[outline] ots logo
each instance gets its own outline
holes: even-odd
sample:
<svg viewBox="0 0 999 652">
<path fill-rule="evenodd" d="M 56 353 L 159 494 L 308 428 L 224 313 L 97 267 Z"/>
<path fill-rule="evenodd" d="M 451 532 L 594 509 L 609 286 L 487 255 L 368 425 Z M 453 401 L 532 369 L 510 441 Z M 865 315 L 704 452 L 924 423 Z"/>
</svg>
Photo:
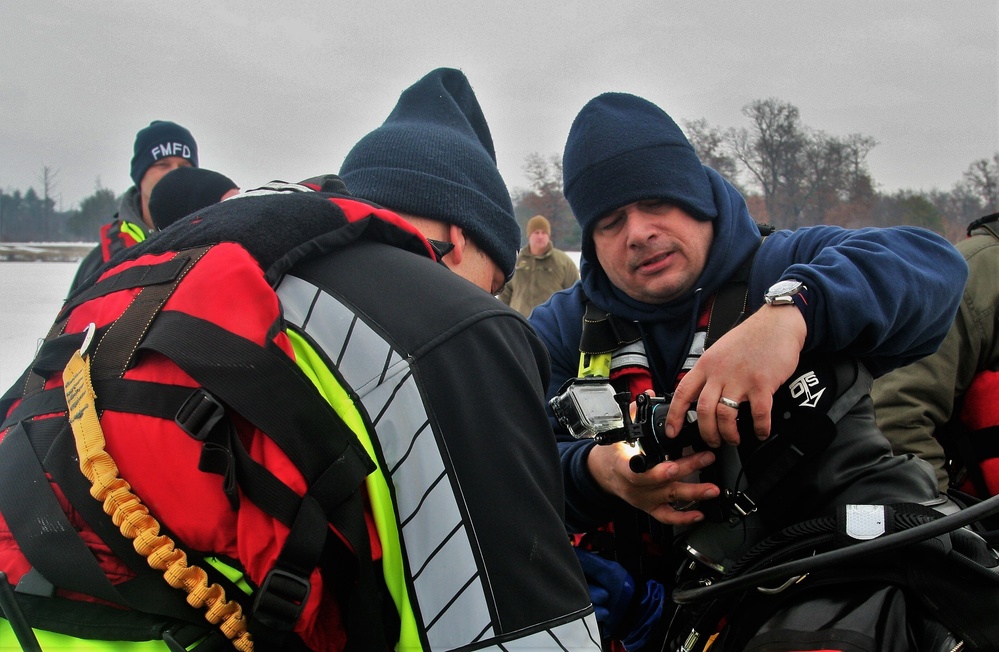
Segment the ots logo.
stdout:
<svg viewBox="0 0 999 652">
<path fill-rule="evenodd" d="M 789 388 L 792 398 L 797 399 L 803 396 L 804 400 L 800 404 L 801 407 L 808 407 L 813 408 L 817 407 L 818 402 L 826 390 L 826 387 L 818 388 L 820 381 L 813 371 L 808 371 L 792 381 Z"/>
</svg>

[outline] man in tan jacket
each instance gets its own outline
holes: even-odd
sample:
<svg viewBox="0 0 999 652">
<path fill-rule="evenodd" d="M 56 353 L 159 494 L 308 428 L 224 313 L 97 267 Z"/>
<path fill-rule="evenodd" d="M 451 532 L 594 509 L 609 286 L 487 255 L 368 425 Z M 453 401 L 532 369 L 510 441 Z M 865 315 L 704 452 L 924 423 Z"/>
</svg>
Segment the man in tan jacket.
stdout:
<svg viewBox="0 0 999 652">
<path fill-rule="evenodd" d="M 571 287 L 580 278 L 577 264 L 564 252 L 554 247 L 551 241 L 551 225 L 543 215 L 536 215 L 528 221 L 526 228 L 528 243 L 519 253 L 514 275 L 498 296 L 505 303 L 527 317 L 536 306 L 542 304 L 555 292 Z"/>
<path fill-rule="evenodd" d="M 878 425 L 891 443 L 895 454 L 913 453 L 934 465 L 941 492 L 952 485 L 983 497 L 999 494 L 999 457 L 996 453 L 994 428 L 999 422 L 999 403 L 994 396 L 999 384 L 999 286 L 999 212 L 974 221 L 968 228 L 968 237 L 956 245 L 969 265 L 969 275 L 955 321 L 937 352 L 891 372 L 875 381 L 872 396 L 875 403 Z"/>
</svg>

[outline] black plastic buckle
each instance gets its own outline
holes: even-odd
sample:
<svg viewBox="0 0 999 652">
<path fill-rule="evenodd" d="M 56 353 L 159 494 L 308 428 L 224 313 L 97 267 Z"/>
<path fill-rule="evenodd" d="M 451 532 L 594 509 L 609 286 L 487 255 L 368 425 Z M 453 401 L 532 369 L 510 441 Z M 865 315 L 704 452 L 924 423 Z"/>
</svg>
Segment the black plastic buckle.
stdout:
<svg viewBox="0 0 999 652">
<path fill-rule="evenodd" d="M 276 568 L 269 571 L 262 584 L 255 594 L 252 621 L 277 631 L 291 631 L 301 615 L 311 591 L 311 585 L 308 579 Z"/>
<path fill-rule="evenodd" d="M 177 425 L 190 435 L 194 440 L 205 441 L 213 428 L 225 416 L 225 408 L 210 393 L 200 388 L 194 391 L 185 401 L 179 409 L 175 418 Z"/>
</svg>

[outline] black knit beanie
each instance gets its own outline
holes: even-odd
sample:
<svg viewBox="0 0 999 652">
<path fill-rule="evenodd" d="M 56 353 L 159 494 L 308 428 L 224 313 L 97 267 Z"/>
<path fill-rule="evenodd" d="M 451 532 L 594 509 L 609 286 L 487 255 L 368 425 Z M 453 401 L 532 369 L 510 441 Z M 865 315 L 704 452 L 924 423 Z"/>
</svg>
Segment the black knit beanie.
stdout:
<svg viewBox="0 0 999 652">
<path fill-rule="evenodd" d="M 170 156 L 178 156 L 188 160 L 193 167 L 198 167 L 198 153 L 196 141 L 190 132 L 185 128 L 173 122 L 156 120 L 137 133 L 134 145 L 134 153 L 132 158 L 130 175 L 135 185 L 139 186 L 146 171 L 158 159 Z"/>
<path fill-rule="evenodd" d="M 160 231 L 179 219 L 219 202 L 224 194 L 238 187 L 233 181 L 224 175 L 208 169 L 183 167 L 175 169 L 164 175 L 154 187 L 149 199 L 149 212 L 156 229 Z"/>
<path fill-rule="evenodd" d="M 643 98 L 623 93 L 606 93 L 593 99 L 584 106 L 572 124 L 563 155 L 564 194 L 583 232 L 582 255 L 593 262 L 592 228 L 597 219 L 615 209 L 639 200 L 661 199 L 673 202 L 699 220 L 713 220 L 718 214 L 708 177 L 692 146 L 674 121 L 661 109 Z"/>
<path fill-rule="evenodd" d="M 340 176 L 351 193 L 395 211 L 461 226 L 503 271 L 507 278 L 512 277 L 520 244 L 520 228 L 514 216 L 511 198 L 498 169 L 491 135 L 482 111 L 465 75 L 457 69 L 440 68 L 431 72 L 402 93 L 396 106 L 382 125 L 362 138 L 347 155 L 340 170 Z"/>
</svg>

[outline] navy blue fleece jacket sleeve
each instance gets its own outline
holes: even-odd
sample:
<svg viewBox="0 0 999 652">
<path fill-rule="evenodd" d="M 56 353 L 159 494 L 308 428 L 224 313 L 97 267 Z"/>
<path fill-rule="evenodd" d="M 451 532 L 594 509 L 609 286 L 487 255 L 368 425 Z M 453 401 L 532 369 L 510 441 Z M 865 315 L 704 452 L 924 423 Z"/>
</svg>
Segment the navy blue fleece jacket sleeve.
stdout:
<svg viewBox="0 0 999 652">
<path fill-rule="evenodd" d="M 846 229 L 824 225 L 789 231 L 780 231 L 767 238 L 756 257 L 749 289 L 750 309 L 760 307 L 765 289 L 778 279 L 792 278 L 802 281 L 807 286 L 805 316 L 808 332 L 804 350 L 842 352 L 860 357 L 876 376 L 930 354 L 938 348 L 953 321 L 968 274 L 967 265 L 955 247 L 940 236 L 924 229 L 912 227 Z"/>
</svg>

